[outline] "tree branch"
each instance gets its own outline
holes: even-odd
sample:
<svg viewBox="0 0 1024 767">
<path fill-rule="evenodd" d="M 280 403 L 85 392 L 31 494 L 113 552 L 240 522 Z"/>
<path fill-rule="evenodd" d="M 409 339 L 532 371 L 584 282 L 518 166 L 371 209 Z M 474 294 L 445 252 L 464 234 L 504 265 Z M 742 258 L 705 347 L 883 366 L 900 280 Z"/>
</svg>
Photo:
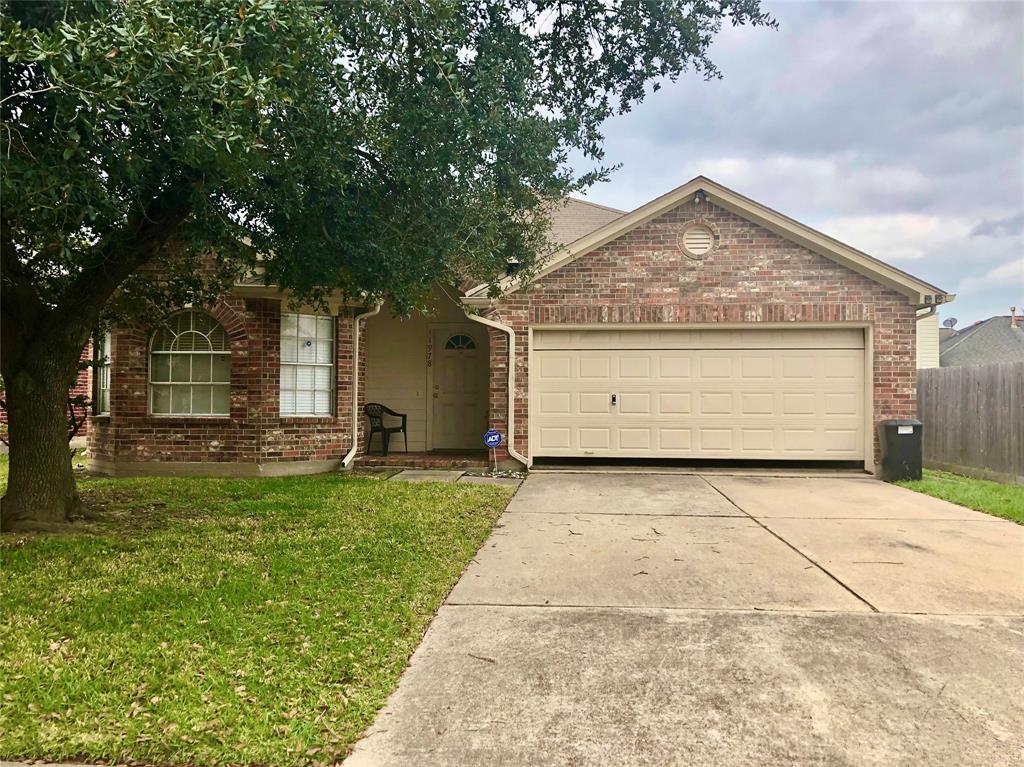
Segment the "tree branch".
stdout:
<svg viewBox="0 0 1024 767">
<path fill-rule="evenodd" d="M 74 278 L 60 296 L 58 311 L 65 318 L 74 317 L 88 327 L 95 325 L 102 307 L 122 283 L 138 269 L 150 261 L 177 231 L 193 210 L 194 183 L 181 178 L 153 200 L 147 208 L 134 214 L 122 230 L 116 233 L 97 248 L 97 258 Z"/>
<path fill-rule="evenodd" d="M 391 192 L 397 193 L 398 189 L 389 170 L 379 158 L 372 154 L 358 148 L 353 148 L 353 153 L 367 161 L 376 172 L 381 181 L 388 187 Z"/>
</svg>

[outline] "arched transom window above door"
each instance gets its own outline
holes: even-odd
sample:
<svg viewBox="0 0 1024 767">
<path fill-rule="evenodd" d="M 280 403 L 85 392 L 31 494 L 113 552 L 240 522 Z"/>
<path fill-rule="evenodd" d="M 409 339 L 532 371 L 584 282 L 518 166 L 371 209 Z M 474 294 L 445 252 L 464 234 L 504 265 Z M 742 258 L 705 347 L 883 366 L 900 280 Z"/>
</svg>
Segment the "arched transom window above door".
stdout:
<svg viewBox="0 0 1024 767">
<path fill-rule="evenodd" d="M 476 349 L 476 344 L 473 338 L 464 334 L 454 334 L 447 339 L 444 348 L 447 350 L 472 350 Z"/>
</svg>

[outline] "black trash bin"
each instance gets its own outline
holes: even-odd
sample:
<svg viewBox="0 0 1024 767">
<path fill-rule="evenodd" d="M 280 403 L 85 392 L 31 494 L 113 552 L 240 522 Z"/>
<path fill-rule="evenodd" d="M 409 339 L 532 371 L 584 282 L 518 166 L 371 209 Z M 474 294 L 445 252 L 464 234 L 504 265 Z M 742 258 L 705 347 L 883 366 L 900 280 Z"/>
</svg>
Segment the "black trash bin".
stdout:
<svg viewBox="0 0 1024 767">
<path fill-rule="evenodd" d="M 881 477 L 884 481 L 891 482 L 905 480 L 918 480 L 922 478 L 922 422 L 914 419 L 894 419 L 880 422 L 878 428 L 881 451 Z"/>
</svg>

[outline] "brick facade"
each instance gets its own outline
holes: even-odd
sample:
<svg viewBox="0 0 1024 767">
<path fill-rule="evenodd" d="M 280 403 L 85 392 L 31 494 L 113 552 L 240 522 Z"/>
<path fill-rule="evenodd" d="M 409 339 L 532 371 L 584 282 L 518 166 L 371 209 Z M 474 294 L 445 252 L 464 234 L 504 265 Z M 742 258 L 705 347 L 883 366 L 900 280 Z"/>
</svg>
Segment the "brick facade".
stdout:
<svg viewBox="0 0 1024 767">
<path fill-rule="evenodd" d="M 498 301 L 485 315 L 514 327 L 516 334 L 516 385 L 515 408 L 516 450 L 528 453 L 528 327 L 539 324 L 652 323 L 748 323 L 857 322 L 869 324 L 873 330 L 874 394 L 874 420 L 916 417 L 915 310 L 905 296 L 724 209 L 707 203 L 686 202 Z M 507 431 L 507 341 L 504 333 L 491 331 L 491 361 L 490 424 Z M 715 232 L 715 248 L 700 261 L 684 255 L 677 242 L 682 227 L 699 220 Z"/>
<path fill-rule="evenodd" d="M 279 414 L 280 365 L 279 361 L 280 301 L 229 296 L 209 310 L 228 333 L 231 357 L 229 416 L 161 416 L 149 414 L 148 385 L 150 327 L 117 328 L 112 332 L 110 415 L 93 416 L 88 448 L 98 471 L 113 473 L 141 471 L 139 463 L 159 471 L 157 464 L 237 464 L 232 473 L 278 473 L 289 468 L 283 463 L 308 464 L 309 470 L 328 468 L 324 462 L 339 462 L 352 446 L 351 414 L 353 370 L 352 308 L 342 307 L 335 320 L 336 389 L 333 416 L 283 417 Z"/>
<path fill-rule="evenodd" d="M 511 326 L 516 330 L 516 450 L 528 456 L 528 331 L 531 325 L 673 323 L 858 323 L 872 328 L 874 420 L 916 415 L 915 308 L 905 296 L 724 209 L 707 203 L 686 202 L 496 302 L 485 314 Z M 111 413 L 92 418 L 88 445 L 99 471 L 141 471 L 140 467 L 208 466 L 229 463 L 240 467 L 229 473 L 271 473 L 284 470 L 324 470 L 342 459 L 352 445 L 351 402 L 353 372 L 360 377 L 360 412 L 365 399 L 366 335 L 357 360 L 353 359 L 352 316 L 357 309 L 342 307 L 336 319 L 336 414 L 329 417 L 280 417 L 279 412 L 279 349 L 280 301 L 229 296 L 210 311 L 229 333 L 231 356 L 231 415 L 224 417 L 153 416 L 148 413 L 149 326 L 115 330 L 112 338 Z M 507 433 L 508 338 L 503 332 L 489 330 L 490 375 L 489 424 Z M 679 233 L 698 218 L 715 233 L 715 248 L 701 260 L 689 257 L 679 248 Z M 359 417 L 357 446 L 362 453 L 366 433 Z"/>
</svg>

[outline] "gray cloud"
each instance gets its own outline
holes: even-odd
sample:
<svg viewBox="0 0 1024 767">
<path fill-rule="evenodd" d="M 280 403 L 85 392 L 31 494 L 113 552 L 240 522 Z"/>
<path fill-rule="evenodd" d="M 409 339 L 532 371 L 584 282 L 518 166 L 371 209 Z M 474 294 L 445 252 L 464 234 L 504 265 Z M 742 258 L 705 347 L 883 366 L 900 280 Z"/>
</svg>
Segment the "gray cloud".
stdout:
<svg viewBox="0 0 1024 767">
<path fill-rule="evenodd" d="M 780 22 L 779 31 L 725 28 L 711 51 L 725 79 L 706 82 L 694 77 L 666 84 L 632 112 L 607 125 L 606 162 L 623 164 L 610 183 L 591 190 L 589 198 L 628 210 L 701 173 L 960 295 L 951 307 L 962 323 L 1008 311 L 1009 304 L 1024 305 L 1024 116 L 1024 3 L 768 3 Z"/>
<path fill-rule="evenodd" d="M 980 222 L 971 230 L 970 235 L 974 237 L 1019 237 L 1024 231 L 1024 212 L 1007 218 L 995 220 L 985 220 Z"/>
</svg>

